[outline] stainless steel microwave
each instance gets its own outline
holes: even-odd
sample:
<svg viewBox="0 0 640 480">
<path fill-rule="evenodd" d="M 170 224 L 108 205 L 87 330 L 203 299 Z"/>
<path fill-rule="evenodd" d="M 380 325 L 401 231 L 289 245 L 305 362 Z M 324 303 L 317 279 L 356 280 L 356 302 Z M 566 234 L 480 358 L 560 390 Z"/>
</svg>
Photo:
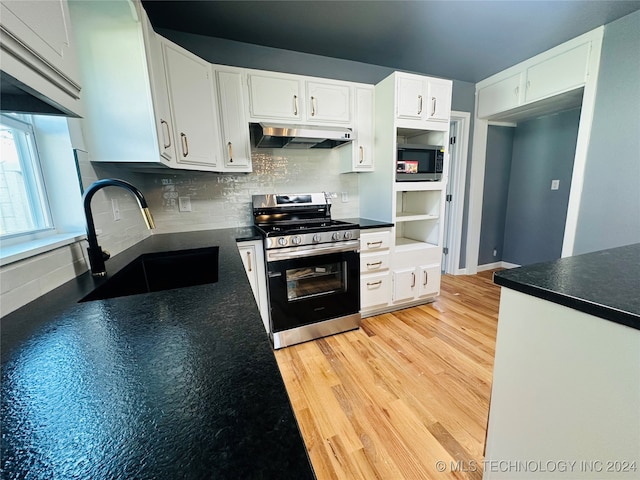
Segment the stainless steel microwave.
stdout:
<svg viewBox="0 0 640 480">
<path fill-rule="evenodd" d="M 396 167 L 396 181 L 438 181 L 442 180 L 444 160 L 444 148 L 440 146 L 415 144 L 398 144 L 397 150 Z"/>
</svg>

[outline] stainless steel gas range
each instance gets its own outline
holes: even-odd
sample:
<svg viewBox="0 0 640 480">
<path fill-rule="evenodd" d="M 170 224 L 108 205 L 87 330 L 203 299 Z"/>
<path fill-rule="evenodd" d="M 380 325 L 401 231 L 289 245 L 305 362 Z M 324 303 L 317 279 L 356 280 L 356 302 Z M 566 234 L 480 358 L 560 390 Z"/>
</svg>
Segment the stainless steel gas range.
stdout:
<svg viewBox="0 0 640 480">
<path fill-rule="evenodd" d="M 358 328 L 360 324 L 359 239 L 359 225 L 331 219 L 331 203 L 324 193 L 305 194 L 273 194 L 253 196 L 254 224 L 264 237 L 264 241 L 270 317 L 270 335 L 275 349 Z"/>
</svg>

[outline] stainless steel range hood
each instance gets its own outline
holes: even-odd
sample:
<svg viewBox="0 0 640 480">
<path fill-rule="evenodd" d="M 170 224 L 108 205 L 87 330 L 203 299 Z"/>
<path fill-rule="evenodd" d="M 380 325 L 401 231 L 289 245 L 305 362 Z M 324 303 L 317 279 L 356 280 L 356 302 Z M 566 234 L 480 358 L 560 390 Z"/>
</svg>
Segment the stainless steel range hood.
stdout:
<svg viewBox="0 0 640 480">
<path fill-rule="evenodd" d="M 351 129 L 344 127 L 325 127 L 302 125 L 289 125 L 258 123 L 251 123 L 250 128 L 252 143 L 256 148 L 278 148 L 299 149 L 322 148 L 333 148 L 350 142 L 355 139 L 355 135 Z"/>
</svg>

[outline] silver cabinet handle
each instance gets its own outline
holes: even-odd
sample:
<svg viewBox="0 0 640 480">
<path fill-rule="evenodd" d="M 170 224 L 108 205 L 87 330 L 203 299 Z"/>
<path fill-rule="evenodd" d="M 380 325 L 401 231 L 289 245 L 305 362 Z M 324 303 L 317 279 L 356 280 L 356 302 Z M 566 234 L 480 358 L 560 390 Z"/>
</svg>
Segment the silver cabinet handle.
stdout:
<svg viewBox="0 0 640 480">
<path fill-rule="evenodd" d="M 412 283 L 411 288 L 414 288 L 416 283 L 416 279 L 415 272 L 412 272 Z"/>
<path fill-rule="evenodd" d="M 518 96 L 519 92 L 519 86 L 517 86 L 514 91 L 515 95 Z"/>
<path fill-rule="evenodd" d="M 228 142 L 228 146 L 229 162 L 232 163 L 233 163 L 233 151 L 232 142 Z"/>
<path fill-rule="evenodd" d="M 527 91 L 530 89 L 530 85 L 531 83 L 529 79 L 526 84 L 526 89 Z"/>
<path fill-rule="evenodd" d="M 247 269 L 249 273 L 250 271 L 251 273 L 252 269 L 251 252 L 249 251 L 246 252 L 247 256 L 247 260 L 248 264 Z"/>
<path fill-rule="evenodd" d="M 376 241 L 374 242 L 367 242 L 367 245 L 369 248 L 381 246 L 383 242 L 381 241 Z"/>
<path fill-rule="evenodd" d="M 424 277 L 424 281 L 423 286 L 425 286 L 426 287 L 428 283 L 428 272 L 426 271 L 423 273 L 425 274 Z"/>
<path fill-rule="evenodd" d="M 294 107 L 294 115 L 297 116 L 298 114 L 298 99 L 297 95 L 293 95 Z"/>
<path fill-rule="evenodd" d="M 380 281 L 372 282 L 367 282 L 367 286 L 371 287 L 372 286 L 377 286 L 382 284 L 382 280 L 378 280 Z"/>
<path fill-rule="evenodd" d="M 164 138 L 165 142 L 163 142 L 163 148 L 169 148 L 171 145 L 171 139 L 170 130 L 168 124 L 165 120 L 161 119 L 160 118 L 160 122 L 166 129 L 166 137 Z"/>
<path fill-rule="evenodd" d="M 436 106 L 437 102 L 436 97 L 432 97 L 432 111 L 431 115 L 432 117 L 435 116 L 436 110 Z"/>
<path fill-rule="evenodd" d="M 360 157 L 359 162 L 361 164 L 363 163 L 364 159 L 364 148 L 363 146 L 359 146 Z"/>
<path fill-rule="evenodd" d="M 316 114 L 316 98 L 313 96 L 311 96 L 311 116 L 315 116 Z"/>
<path fill-rule="evenodd" d="M 368 263 L 367 262 L 367 266 L 368 268 L 381 266 L 382 265 L 382 261 L 376 261 L 378 262 Z"/>
<path fill-rule="evenodd" d="M 422 95 L 418 95 L 419 105 L 418 112 L 417 112 L 419 116 L 422 112 L 423 106 L 423 99 Z"/>
<path fill-rule="evenodd" d="M 180 133 L 181 137 L 182 149 L 183 157 L 187 157 L 189 153 L 188 142 L 187 135 L 182 132 Z"/>
</svg>

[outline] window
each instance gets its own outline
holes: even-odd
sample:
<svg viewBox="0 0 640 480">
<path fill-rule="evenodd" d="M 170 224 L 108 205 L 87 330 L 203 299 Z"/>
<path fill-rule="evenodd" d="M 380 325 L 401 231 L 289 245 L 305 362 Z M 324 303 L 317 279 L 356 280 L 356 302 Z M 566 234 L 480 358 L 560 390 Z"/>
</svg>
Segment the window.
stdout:
<svg viewBox="0 0 640 480">
<path fill-rule="evenodd" d="M 5 238 L 34 233 L 54 228 L 47 199 L 40 161 L 36 144 L 33 126 L 29 115 L 13 114 L 8 115 L 2 114 L 0 120 L 0 238 Z"/>
</svg>

